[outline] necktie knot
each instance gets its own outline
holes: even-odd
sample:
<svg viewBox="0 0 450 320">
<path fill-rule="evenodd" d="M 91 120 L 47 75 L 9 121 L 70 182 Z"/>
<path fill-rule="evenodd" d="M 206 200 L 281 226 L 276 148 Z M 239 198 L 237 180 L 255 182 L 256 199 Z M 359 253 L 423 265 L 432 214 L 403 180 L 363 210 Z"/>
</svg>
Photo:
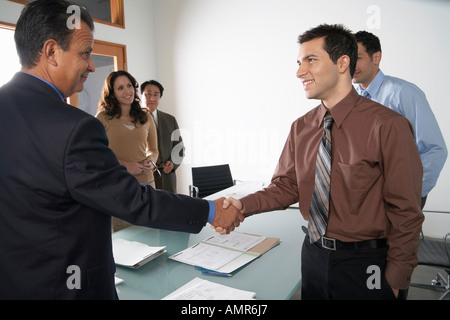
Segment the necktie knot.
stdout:
<svg viewBox="0 0 450 320">
<path fill-rule="evenodd" d="M 334 120 L 331 114 L 329 114 L 324 117 L 324 129 L 329 130 L 331 130 L 331 128 L 333 124 Z"/>
</svg>

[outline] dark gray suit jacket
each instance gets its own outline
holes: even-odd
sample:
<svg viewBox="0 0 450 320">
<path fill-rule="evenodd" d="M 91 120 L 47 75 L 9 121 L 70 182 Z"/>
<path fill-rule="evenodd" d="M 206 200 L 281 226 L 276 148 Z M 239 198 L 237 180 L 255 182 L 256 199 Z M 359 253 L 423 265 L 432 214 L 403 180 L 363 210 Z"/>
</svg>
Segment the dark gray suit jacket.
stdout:
<svg viewBox="0 0 450 320">
<path fill-rule="evenodd" d="M 156 188 L 177 193 L 176 182 L 176 174 L 175 172 L 181 163 L 184 157 L 184 152 L 185 150 L 181 135 L 180 135 L 178 130 L 179 128 L 175 117 L 167 113 L 157 110 L 157 116 L 158 122 L 157 126 L 158 146 L 160 158 L 162 164 L 169 160 L 174 163 L 174 169 L 168 174 L 164 173 L 162 169 L 160 170 L 161 174 L 161 178 L 155 181 Z M 171 136 L 175 132 L 174 138 Z"/>
<path fill-rule="evenodd" d="M 143 186 L 119 164 L 114 154 L 108 147 L 108 140 L 103 126 L 97 119 L 78 109 L 63 102 L 53 88 L 33 76 L 19 72 L 0 91 L 0 299 L 117 299 L 114 283 L 115 266 L 112 253 L 111 236 L 111 216 L 116 216 L 133 224 L 195 233 L 200 231 L 206 223 L 209 210 L 208 202 Z M 79 283 L 79 287 L 72 288 Z"/>
</svg>

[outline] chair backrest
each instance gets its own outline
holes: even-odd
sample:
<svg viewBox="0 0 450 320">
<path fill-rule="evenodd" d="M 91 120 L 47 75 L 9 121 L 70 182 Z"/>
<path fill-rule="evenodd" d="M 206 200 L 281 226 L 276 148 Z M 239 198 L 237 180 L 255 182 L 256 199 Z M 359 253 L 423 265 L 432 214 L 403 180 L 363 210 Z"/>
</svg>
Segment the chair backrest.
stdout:
<svg viewBox="0 0 450 320">
<path fill-rule="evenodd" d="M 192 167 L 192 174 L 193 186 L 197 187 L 199 191 L 197 197 L 202 198 L 206 197 L 212 194 L 225 189 L 229 187 L 233 186 L 233 181 L 229 165 L 225 163 L 224 165 L 220 165 L 200 167 Z"/>
<path fill-rule="evenodd" d="M 424 265 L 429 265 L 437 267 L 446 268 L 450 268 L 450 243 L 448 239 L 450 235 L 448 232 L 443 238 L 444 239 L 439 239 L 423 237 L 420 241 L 419 245 L 418 254 L 419 264 Z"/>
</svg>

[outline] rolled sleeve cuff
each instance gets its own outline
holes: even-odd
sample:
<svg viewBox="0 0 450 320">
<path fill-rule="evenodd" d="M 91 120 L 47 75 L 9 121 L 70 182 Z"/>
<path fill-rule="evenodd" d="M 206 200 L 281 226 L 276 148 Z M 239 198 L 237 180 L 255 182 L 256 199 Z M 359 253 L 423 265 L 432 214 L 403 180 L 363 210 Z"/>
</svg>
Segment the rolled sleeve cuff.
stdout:
<svg viewBox="0 0 450 320">
<path fill-rule="evenodd" d="M 401 268 L 392 263 L 388 262 L 386 267 L 385 276 L 387 281 L 391 288 L 396 289 L 400 289 L 404 290 L 409 288 L 411 279 L 412 273 L 414 269 L 412 268 Z"/>
</svg>

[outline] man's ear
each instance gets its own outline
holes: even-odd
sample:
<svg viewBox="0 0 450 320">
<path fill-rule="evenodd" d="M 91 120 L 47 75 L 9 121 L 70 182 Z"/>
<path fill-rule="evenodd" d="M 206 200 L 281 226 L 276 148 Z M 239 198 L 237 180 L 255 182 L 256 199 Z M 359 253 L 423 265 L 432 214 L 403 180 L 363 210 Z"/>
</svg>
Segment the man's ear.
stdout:
<svg viewBox="0 0 450 320">
<path fill-rule="evenodd" d="M 375 65 L 379 65 L 382 57 L 382 55 L 381 51 L 379 51 L 375 52 L 372 56 L 372 59 Z"/>
<path fill-rule="evenodd" d="M 350 57 L 346 55 L 344 55 L 340 57 L 337 62 L 338 70 L 340 73 L 344 73 L 349 69 L 350 63 Z"/>
<path fill-rule="evenodd" d="M 53 66 L 58 66 L 58 60 L 59 52 L 61 49 L 57 42 L 53 39 L 49 39 L 44 43 L 42 51 L 41 59 L 43 59 L 48 63 Z"/>
</svg>

